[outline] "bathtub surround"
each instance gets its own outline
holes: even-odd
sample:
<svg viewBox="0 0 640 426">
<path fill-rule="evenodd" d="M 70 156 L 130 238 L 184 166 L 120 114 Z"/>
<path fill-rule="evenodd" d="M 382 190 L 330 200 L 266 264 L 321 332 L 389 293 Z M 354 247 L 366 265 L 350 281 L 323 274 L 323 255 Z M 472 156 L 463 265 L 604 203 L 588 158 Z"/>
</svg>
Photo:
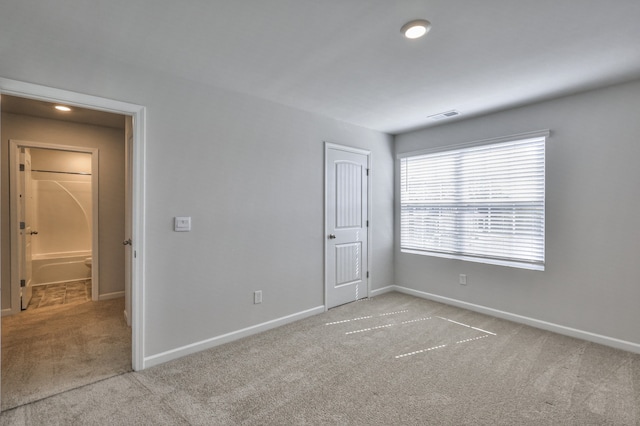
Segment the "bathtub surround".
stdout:
<svg viewBox="0 0 640 426">
<path fill-rule="evenodd" d="M 91 279 L 91 269 L 87 267 L 86 262 L 91 255 L 91 251 L 85 251 L 83 252 L 71 252 L 51 253 L 44 255 L 34 255 L 32 261 L 32 281 L 34 286 L 62 283 L 70 281 L 83 280 Z"/>
<path fill-rule="evenodd" d="M 127 327 L 122 314 L 124 307 L 124 298 L 103 301 L 66 304 L 26 310 L 19 314 L 2 318 L 2 410 L 7 409 L 114 376 L 131 370 L 131 329 Z M 82 293 L 82 289 L 71 290 L 72 284 L 65 292 Z M 77 295 L 79 299 L 87 296 Z"/>
<path fill-rule="evenodd" d="M 81 251 L 90 252 L 92 248 L 93 207 L 92 202 L 92 173 L 91 166 L 92 156 L 88 153 L 63 151 L 46 149 L 30 148 L 32 168 L 33 194 L 35 219 L 33 224 L 39 232 L 33 242 L 33 253 L 35 257 L 57 254 L 75 253 Z"/>
<path fill-rule="evenodd" d="M 351 303 L 307 319 L 138 372 L 121 375 L 0 414 L 1 422 L 17 426 L 33 424 L 243 425 L 308 425 L 330 424 L 353 425 L 432 425 L 457 424 L 480 425 L 553 425 L 638 424 L 640 420 L 640 355 L 633 354 L 434 302 L 390 292 L 367 301 Z"/>
<path fill-rule="evenodd" d="M 85 260 L 92 255 L 93 214 L 92 179 L 92 156 L 88 153 L 74 152 L 46 149 L 30 148 L 32 173 L 32 186 L 34 219 L 31 227 L 39 232 L 32 239 L 32 284 L 37 285 L 59 283 L 76 280 L 90 278 L 91 269 L 85 265 Z"/>
</svg>

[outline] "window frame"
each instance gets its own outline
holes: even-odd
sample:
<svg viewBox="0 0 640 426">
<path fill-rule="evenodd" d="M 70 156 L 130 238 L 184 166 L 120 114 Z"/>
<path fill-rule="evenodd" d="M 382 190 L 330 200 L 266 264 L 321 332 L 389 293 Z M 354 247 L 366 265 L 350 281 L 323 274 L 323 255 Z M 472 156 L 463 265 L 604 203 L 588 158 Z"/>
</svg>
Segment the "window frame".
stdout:
<svg viewBox="0 0 640 426">
<path fill-rule="evenodd" d="M 405 253 L 468 261 L 533 270 L 544 271 L 546 259 L 546 150 L 550 134 L 550 130 L 540 130 L 534 132 L 530 132 L 460 144 L 455 144 L 397 154 L 398 180 L 399 195 L 398 212 L 400 236 L 399 240 L 400 252 Z M 541 223 L 541 242 L 538 238 L 538 245 L 541 245 L 541 260 L 539 259 L 540 253 L 536 255 L 538 259 L 531 257 L 529 259 L 502 257 L 493 255 L 487 256 L 466 252 L 462 250 L 457 252 L 428 249 L 417 249 L 413 247 L 403 247 L 403 229 L 404 207 L 411 203 L 403 203 L 404 188 L 402 186 L 403 179 L 402 174 L 402 163 L 404 159 L 427 156 L 433 154 L 446 154 L 477 147 L 529 140 L 530 139 L 542 139 L 543 146 L 542 175 L 542 214 L 538 218 Z M 454 245 L 461 246 L 465 234 L 458 235 L 458 228 L 455 228 L 456 237 L 462 236 L 463 238 L 455 240 Z M 458 217 L 464 213 L 453 213 L 457 216 L 453 222 L 458 222 Z M 499 206 L 501 203 L 491 203 L 492 206 Z M 458 202 L 459 209 L 465 202 Z M 503 206 L 510 203 L 502 203 Z"/>
</svg>

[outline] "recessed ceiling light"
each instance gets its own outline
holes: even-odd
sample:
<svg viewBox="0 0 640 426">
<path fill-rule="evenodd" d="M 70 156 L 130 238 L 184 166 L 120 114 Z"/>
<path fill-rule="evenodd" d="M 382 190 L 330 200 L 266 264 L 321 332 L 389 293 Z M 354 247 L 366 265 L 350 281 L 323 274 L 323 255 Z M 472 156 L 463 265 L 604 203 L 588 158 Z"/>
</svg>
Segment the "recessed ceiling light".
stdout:
<svg viewBox="0 0 640 426">
<path fill-rule="evenodd" d="M 419 38 L 425 35 L 429 31 L 431 27 L 431 23 L 427 20 L 422 19 L 418 19 L 409 22 L 402 26 L 401 31 L 407 39 L 414 39 Z"/>
<path fill-rule="evenodd" d="M 56 105 L 55 108 L 57 110 L 67 112 L 71 111 L 71 108 L 70 108 L 66 106 L 60 105 Z"/>
</svg>

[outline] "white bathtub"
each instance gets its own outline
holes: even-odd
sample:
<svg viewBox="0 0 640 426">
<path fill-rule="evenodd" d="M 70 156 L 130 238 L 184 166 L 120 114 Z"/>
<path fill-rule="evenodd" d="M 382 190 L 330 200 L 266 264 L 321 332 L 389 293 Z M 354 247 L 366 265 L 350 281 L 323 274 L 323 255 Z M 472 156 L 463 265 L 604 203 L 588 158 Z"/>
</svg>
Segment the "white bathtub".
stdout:
<svg viewBox="0 0 640 426">
<path fill-rule="evenodd" d="M 86 258 L 91 257 L 91 251 L 77 251 L 73 252 L 67 252 L 53 253 L 34 255 L 32 258 L 32 285 L 36 286 L 78 280 L 85 280 L 91 278 L 91 270 L 86 266 L 84 262 Z"/>
</svg>

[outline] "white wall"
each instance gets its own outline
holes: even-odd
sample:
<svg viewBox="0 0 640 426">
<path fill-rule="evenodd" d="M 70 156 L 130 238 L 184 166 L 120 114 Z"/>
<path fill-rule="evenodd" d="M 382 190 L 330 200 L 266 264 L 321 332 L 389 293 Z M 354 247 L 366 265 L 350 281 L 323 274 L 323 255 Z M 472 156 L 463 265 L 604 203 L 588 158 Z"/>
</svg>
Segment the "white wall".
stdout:
<svg viewBox="0 0 640 426">
<path fill-rule="evenodd" d="M 396 154 L 427 148 L 473 141 L 550 128 L 551 136 L 547 144 L 546 205 L 546 271 L 540 272 L 399 253 L 399 226 L 396 220 L 395 281 L 397 285 L 420 291 L 634 343 L 640 344 L 640 228 L 637 224 L 640 208 L 640 119 L 640 80 L 499 113 L 396 136 Z M 459 273 L 467 274 L 468 286 L 458 285 Z"/>
<path fill-rule="evenodd" d="M 143 102 L 149 105 L 149 142 L 147 156 L 148 183 L 147 300 L 147 346 L 151 354 L 323 305 L 323 248 L 324 244 L 323 187 L 323 141 L 327 140 L 373 150 L 374 170 L 380 170 L 379 178 L 373 177 L 373 216 L 379 219 L 380 228 L 374 225 L 372 278 L 374 287 L 392 283 L 392 240 L 381 233 L 392 224 L 392 181 L 383 180 L 392 168 L 390 137 L 381 134 L 246 97 L 198 88 L 197 93 L 184 87 L 170 94 L 172 103 L 178 102 L 180 113 L 155 106 L 155 102 Z M 171 231 L 173 216 L 192 216 L 192 233 L 176 233 Z M 253 290 L 263 290 L 263 304 L 253 305 Z"/>
<path fill-rule="evenodd" d="M 165 75 L 161 71 L 128 68 L 86 52 L 66 51 L 62 45 L 55 55 L 39 50 L 35 44 L 29 52 L 13 50 L 7 43 L 0 64 L 0 76 L 147 106 L 146 199 L 146 272 L 144 356 L 148 357 L 288 315 L 323 305 L 324 189 L 324 140 L 371 150 L 373 161 L 372 256 L 371 279 L 373 288 L 384 287 L 393 283 L 393 161 L 391 136 L 213 87 L 199 85 Z M 192 230 L 189 234 L 172 232 L 173 216 L 192 216 Z M 253 290 L 263 290 L 263 304 L 253 305 Z"/>
</svg>

